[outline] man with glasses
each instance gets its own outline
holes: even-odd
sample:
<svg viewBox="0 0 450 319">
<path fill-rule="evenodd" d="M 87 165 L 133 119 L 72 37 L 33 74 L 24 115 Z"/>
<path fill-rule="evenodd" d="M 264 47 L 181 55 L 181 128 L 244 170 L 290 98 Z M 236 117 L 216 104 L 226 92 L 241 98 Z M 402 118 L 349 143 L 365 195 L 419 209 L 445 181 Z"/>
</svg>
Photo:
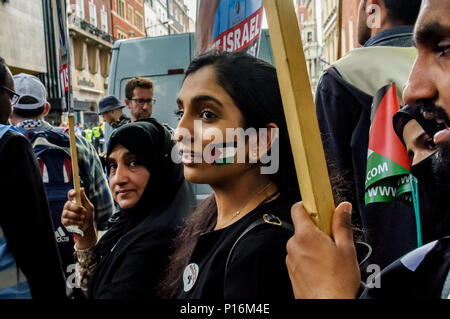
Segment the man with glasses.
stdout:
<svg viewBox="0 0 450 319">
<path fill-rule="evenodd" d="M 130 110 L 131 116 L 131 123 L 137 120 L 144 119 L 151 117 L 152 113 L 152 107 L 156 101 L 153 97 L 153 82 L 149 79 L 138 77 L 134 77 L 126 83 L 125 92 L 125 101 L 126 107 Z"/>
<path fill-rule="evenodd" d="M 1 90 L 8 95 L 9 99 L 10 99 L 11 105 L 12 105 L 16 104 L 20 97 L 18 94 L 9 88 L 5 86 L 1 86 L 0 89 Z M 1 122 L 4 123 L 4 121 Z M 7 119 L 6 120 L 7 122 Z"/>
<path fill-rule="evenodd" d="M 4 60 L 0 58 L 0 63 L 5 70 L 1 75 L 0 82 L 1 83 L 0 88 L 0 124 L 7 124 L 9 117 L 11 113 L 11 105 L 14 105 L 18 100 L 20 96 L 14 91 L 14 83 L 9 73 L 9 69 L 6 69 L 6 65 L 4 64 Z"/>
<path fill-rule="evenodd" d="M 0 299 L 5 298 L 62 298 L 66 297 L 64 276 L 57 247 L 48 204 L 38 164 L 30 144 L 26 138 L 12 129 L 7 123 L 13 104 L 17 103 L 19 96 L 14 90 L 14 84 L 12 76 L 4 60 L 0 57 L 0 174 L 1 178 L 0 187 Z"/>
</svg>

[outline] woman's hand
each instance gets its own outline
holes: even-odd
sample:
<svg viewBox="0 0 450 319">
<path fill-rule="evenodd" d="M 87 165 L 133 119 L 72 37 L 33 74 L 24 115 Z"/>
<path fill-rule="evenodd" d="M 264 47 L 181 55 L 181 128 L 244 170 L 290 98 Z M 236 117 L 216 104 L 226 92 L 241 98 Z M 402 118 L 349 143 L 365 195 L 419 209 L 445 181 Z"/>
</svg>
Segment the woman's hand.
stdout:
<svg viewBox="0 0 450 319">
<path fill-rule="evenodd" d="M 332 221 L 332 238 L 328 236 L 317 228 L 301 202 L 294 205 L 291 212 L 295 228 L 295 235 L 287 242 L 287 253 L 286 262 L 294 293 L 296 298 L 315 299 L 344 299 L 356 297 L 360 284 L 360 273 L 351 228 L 351 213 L 352 207 L 350 203 L 341 203 L 336 209 Z"/>
<path fill-rule="evenodd" d="M 62 223 L 65 227 L 70 226 L 78 226 L 84 233 L 84 237 L 78 236 L 77 239 L 77 249 L 86 249 L 95 246 L 97 239 L 97 233 L 94 222 L 94 207 L 87 197 L 86 197 L 84 188 L 81 188 L 81 198 L 82 206 L 76 205 L 75 200 L 76 193 L 73 189 L 68 192 L 68 201 L 64 204 L 61 220 Z"/>
</svg>

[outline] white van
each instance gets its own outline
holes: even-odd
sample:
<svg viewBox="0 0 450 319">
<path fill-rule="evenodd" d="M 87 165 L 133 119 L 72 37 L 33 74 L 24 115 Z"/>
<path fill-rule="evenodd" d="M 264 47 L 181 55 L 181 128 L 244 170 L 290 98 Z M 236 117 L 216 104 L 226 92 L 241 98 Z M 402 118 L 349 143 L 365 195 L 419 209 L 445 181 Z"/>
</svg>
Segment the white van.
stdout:
<svg viewBox="0 0 450 319">
<path fill-rule="evenodd" d="M 177 119 L 175 112 L 177 108 L 176 99 L 184 78 L 184 74 L 194 55 L 194 33 L 178 34 L 165 36 L 120 40 L 116 41 L 112 50 L 112 54 L 108 87 L 108 95 L 115 95 L 123 104 L 125 97 L 125 88 L 127 81 L 136 76 L 151 79 L 154 84 L 154 96 L 156 103 L 153 107 L 152 116 L 161 123 L 166 124 L 172 128 L 177 128 Z M 261 33 L 260 46 L 258 57 L 273 64 L 273 57 L 268 30 L 264 28 Z M 194 185 L 194 192 L 199 200 L 205 198 L 212 190 L 206 185 Z M 112 128 L 107 125 L 105 136 L 109 137 Z M 128 108 L 124 108 L 124 113 L 130 117 Z"/>
</svg>

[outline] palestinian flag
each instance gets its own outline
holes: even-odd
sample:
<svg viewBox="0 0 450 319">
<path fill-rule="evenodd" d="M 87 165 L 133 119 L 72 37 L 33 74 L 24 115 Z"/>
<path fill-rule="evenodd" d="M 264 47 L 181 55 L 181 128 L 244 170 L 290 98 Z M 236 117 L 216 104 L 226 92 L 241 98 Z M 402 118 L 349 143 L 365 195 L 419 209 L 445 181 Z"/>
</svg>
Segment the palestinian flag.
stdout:
<svg viewBox="0 0 450 319">
<path fill-rule="evenodd" d="M 227 142 L 229 143 L 212 144 L 210 145 L 211 149 L 211 152 L 212 164 L 218 166 L 233 164 L 237 150 L 237 142 Z"/>
<path fill-rule="evenodd" d="M 409 177 L 410 161 L 408 157 L 406 149 L 396 134 L 393 127 L 392 120 L 394 115 L 399 109 L 399 104 L 396 92 L 395 84 L 391 84 L 380 89 L 375 96 L 372 109 L 371 120 L 372 122 L 369 135 L 369 144 L 365 186 L 366 190 L 365 199 L 366 204 L 377 202 L 391 202 L 401 198 L 407 199 L 411 190 L 410 186 Z"/>
</svg>

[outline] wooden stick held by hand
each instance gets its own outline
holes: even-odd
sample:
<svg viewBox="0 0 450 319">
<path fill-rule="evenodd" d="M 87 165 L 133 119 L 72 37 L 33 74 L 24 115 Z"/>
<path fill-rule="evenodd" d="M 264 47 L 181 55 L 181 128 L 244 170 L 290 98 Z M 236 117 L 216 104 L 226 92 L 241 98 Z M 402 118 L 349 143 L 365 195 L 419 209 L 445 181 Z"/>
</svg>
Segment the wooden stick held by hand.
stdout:
<svg viewBox="0 0 450 319">
<path fill-rule="evenodd" d="M 74 127 L 74 117 L 73 113 L 68 115 L 69 130 L 70 142 L 70 146 L 72 165 L 72 169 L 74 189 L 76 193 L 76 204 L 82 207 L 81 198 L 80 179 L 79 175 L 78 162 L 76 144 L 75 134 Z M 83 231 L 77 226 L 68 226 L 68 231 L 76 233 L 82 236 L 84 235 Z"/>
<path fill-rule="evenodd" d="M 331 230 L 331 220 L 335 207 L 323 149 L 306 65 L 298 23 L 292 1 L 280 0 L 263 0 L 268 22 L 274 57 L 283 103 L 296 170 L 304 206 L 321 230 L 330 236 Z"/>
</svg>

